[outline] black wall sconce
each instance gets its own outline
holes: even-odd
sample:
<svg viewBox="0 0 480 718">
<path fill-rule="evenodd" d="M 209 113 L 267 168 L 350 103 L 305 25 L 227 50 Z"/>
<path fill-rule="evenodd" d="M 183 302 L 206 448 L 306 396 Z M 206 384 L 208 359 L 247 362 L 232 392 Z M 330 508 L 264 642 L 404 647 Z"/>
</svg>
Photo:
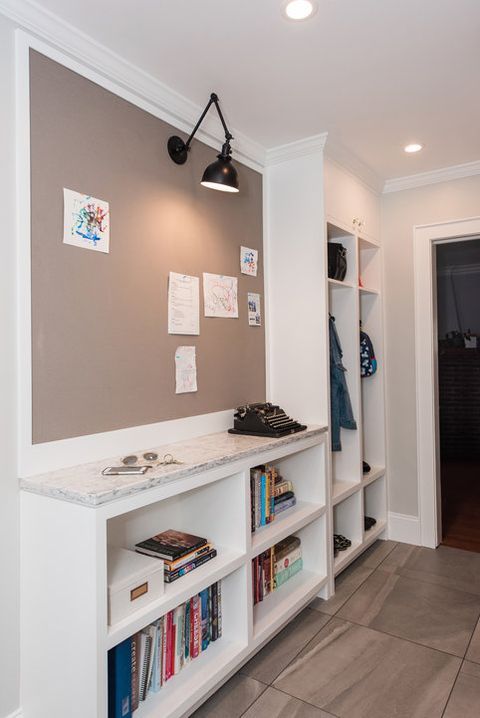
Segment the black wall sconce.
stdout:
<svg viewBox="0 0 480 718">
<path fill-rule="evenodd" d="M 223 116 L 219 106 L 218 96 L 213 92 L 205 109 L 186 142 L 177 136 L 171 136 L 167 144 L 168 152 L 172 160 L 177 164 L 182 165 L 187 161 L 188 153 L 192 139 L 200 126 L 208 111 L 211 105 L 214 104 L 217 110 L 225 132 L 225 142 L 222 147 L 221 153 L 217 156 L 217 160 L 211 164 L 205 169 L 201 182 L 203 186 L 213 189 L 228 192 L 239 192 L 238 174 L 234 166 L 231 161 L 231 149 L 230 142 L 233 138 L 227 127 Z"/>
</svg>

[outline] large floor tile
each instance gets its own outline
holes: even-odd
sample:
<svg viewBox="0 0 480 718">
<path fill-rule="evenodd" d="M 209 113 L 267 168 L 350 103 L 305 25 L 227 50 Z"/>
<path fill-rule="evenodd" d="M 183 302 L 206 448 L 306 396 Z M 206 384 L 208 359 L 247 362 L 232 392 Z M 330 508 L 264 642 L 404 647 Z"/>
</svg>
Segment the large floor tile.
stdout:
<svg viewBox="0 0 480 718">
<path fill-rule="evenodd" d="M 241 672 L 264 683 L 270 684 L 290 662 L 322 628 L 330 620 L 329 616 L 307 608 L 303 611 L 260 651 L 242 668 Z"/>
<path fill-rule="evenodd" d="M 480 620 L 477 625 L 470 644 L 467 653 L 465 657 L 469 660 L 480 664 Z"/>
<path fill-rule="evenodd" d="M 377 541 L 362 555 L 346 569 L 342 572 L 336 580 L 335 591 L 335 595 L 326 601 L 317 597 L 310 605 L 310 607 L 327 614 L 334 615 L 371 574 L 391 552 L 397 544 L 391 541 Z"/>
<path fill-rule="evenodd" d="M 461 662 L 459 658 L 440 652 L 364 627 L 333 618 L 279 677 L 274 685 L 285 692 L 342 718 L 440 718 L 455 680 Z"/>
<path fill-rule="evenodd" d="M 420 547 L 414 547 L 404 544 L 398 544 L 382 564 L 382 570 L 394 572 L 413 579 L 453 588 L 480 595 L 480 554 L 440 545 L 436 550 Z"/>
<path fill-rule="evenodd" d="M 250 708 L 245 714 L 243 718 L 334 718 L 332 715 L 316 707 L 303 702 L 271 687 L 270 686 Z"/>
<path fill-rule="evenodd" d="M 444 714 L 444 718 L 477 718 L 480 714 L 480 665 L 465 661 L 461 669 L 449 700 Z"/>
<path fill-rule="evenodd" d="M 266 688 L 265 685 L 251 678 L 236 673 L 229 681 L 206 701 L 190 718 L 240 718 L 251 705 L 263 692 Z"/>
<path fill-rule="evenodd" d="M 433 584 L 407 578 L 401 575 L 385 573 L 380 566 L 365 582 L 347 603 L 338 612 L 337 617 L 357 623 L 440 650 L 462 657 L 465 653 L 480 614 L 480 597 L 472 594 Z"/>
</svg>

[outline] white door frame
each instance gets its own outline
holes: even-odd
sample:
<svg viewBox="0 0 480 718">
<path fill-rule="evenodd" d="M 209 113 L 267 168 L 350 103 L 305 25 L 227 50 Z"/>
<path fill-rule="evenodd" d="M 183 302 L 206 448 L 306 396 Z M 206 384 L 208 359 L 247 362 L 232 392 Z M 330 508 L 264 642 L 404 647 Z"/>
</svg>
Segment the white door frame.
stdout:
<svg viewBox="0 0 480 718">
<path fill-rule="evenodd" d="M 441 504 L 439 457 L 439 441 L 437 362 L 436 293 L 436 286 L 433 261 L 433 244 L 444 240 L 463 239 L 480 234 L 480 217 L 471 218 L 414 227 L 414 257 L 416 392 L 417 434 L 418 498 L 422 545 L 435 548 L 441 540 Z"/>
</svg>

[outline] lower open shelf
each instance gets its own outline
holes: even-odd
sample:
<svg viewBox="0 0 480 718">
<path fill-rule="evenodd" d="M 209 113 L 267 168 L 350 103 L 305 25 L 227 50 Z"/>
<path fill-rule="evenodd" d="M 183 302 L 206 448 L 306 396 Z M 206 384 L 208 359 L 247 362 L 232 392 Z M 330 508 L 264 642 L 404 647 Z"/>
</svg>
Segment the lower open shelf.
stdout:
<svg viewBox="0 0 480 718">
<path fill-rule="evenodd" d="M 279 588 L 271 593 L 262 601 L 254 606 L 253 615 L 253 638 L 256 645 L 262 643 L 266 638 L 294 616 L 302 606 L 315 597 L 327 582 L 327 577 L 303 569 Z"/>
<path fill-rule="evenodd" d="M 378 522 L 373 528 L 368 531 L 365 531 L 363 540 L 353 543 L 351 547 L 344 552 L 340 552 L 334 560 L 334 576 L 336 576 L 340 573 L 351 563 L 357 558 L 376 540 L 383 534 L 386 529 L 386 521 L 383 520 Z"/>
<path fill-rule="evenodd" d="M 247 645 L 229 641 L 222 637 L 217 642 L 210 644 L 207 650 L 165 684 L 158 693 L 151 693 L 133 714 L 134 718 L 158 718 L 163 715 L 172 718 L 181 718 L 197 701 L 201 701 L 208 692 L 229 673 L 248 652 Z"/>
<path fill-rule="evenodd" d="M 157 600 L 153 601 L 140 610 L 123 620 L 109 627 L 107 638 L 107 649 L 111 648 L 185 601 L 208 586 L 239 568 L 245 562 L 245 554 L 221 547 L 217 547 L 218 554 L 215 558 L 179 579 L 171 584 L 165 584 L 163 594 Z"/>
</svg>

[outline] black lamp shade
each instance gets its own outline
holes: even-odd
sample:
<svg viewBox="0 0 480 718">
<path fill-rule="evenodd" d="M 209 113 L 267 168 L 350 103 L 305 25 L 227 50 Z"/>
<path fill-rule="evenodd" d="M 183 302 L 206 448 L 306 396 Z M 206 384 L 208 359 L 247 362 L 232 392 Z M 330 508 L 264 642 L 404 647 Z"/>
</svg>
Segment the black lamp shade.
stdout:
<svg viewBox="0 0 480 718">
<path fill-rule="evenodd" d="M 201 182 L 203 186 L 213 189 L 228 192 L 239 192 L 238 174 L 229 156 L 225 157 L 219 155 L 216 161 L 209 165 L 204 172 Z"/>
</svg>

